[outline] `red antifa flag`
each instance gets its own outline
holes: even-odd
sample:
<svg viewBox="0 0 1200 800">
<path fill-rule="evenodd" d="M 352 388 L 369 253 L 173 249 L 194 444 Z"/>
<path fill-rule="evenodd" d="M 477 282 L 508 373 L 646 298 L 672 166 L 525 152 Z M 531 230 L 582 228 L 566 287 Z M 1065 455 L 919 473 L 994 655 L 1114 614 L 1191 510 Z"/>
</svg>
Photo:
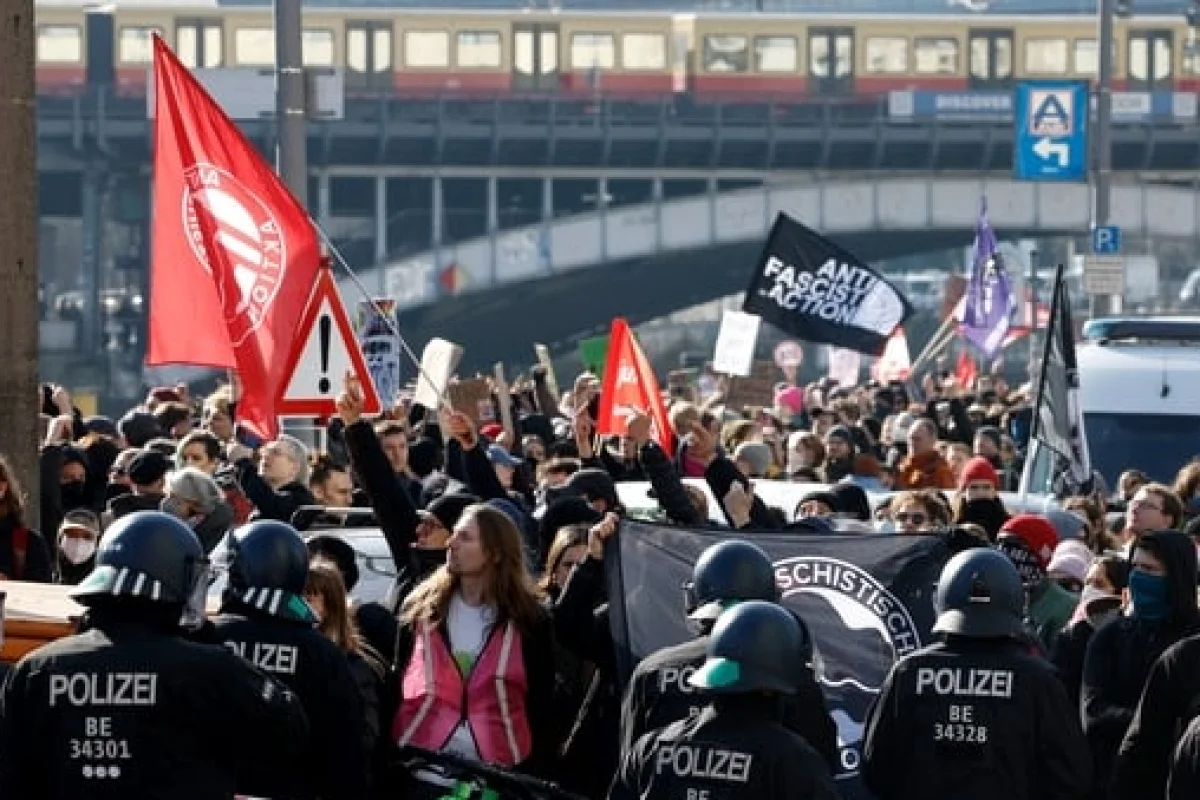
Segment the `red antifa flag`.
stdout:
<svg viewBox="0 0 1200 800">
<path fill-rule="evenodd" d="M 654 372 L 624 319 L 617 318 L 613 321 L 598 413 L 597 432 L 603 435 L 622 435 L 626 433 L 628 418 L 633 411 L 650 415 L 653 421 L 653 436 L 670 458 L 674 456 L 672 432 Z"/>
<path fill-rule="evenodd" d="M 153 220 L 148 365 L 176 364 L 236 368 L 244 386 L 237 408 L 238 420 L 266 439 L 278 435 L 274 406 L 292 342 L 317 275 L 319 244 L 306 212 L 225 113 L 158 36 L 154 36 L 154 69 Z"/>
</svg>

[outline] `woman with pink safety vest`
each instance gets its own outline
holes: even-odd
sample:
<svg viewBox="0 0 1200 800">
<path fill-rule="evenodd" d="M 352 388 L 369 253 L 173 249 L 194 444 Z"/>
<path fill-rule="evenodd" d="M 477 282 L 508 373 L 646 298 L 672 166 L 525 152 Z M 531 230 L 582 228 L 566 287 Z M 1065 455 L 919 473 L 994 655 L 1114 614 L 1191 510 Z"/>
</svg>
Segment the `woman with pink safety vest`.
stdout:
<svg viewBox="0 0 1200 800">
<path fill-rule="evenodd" d="M 467 507 L 447 544 L 446 563 L 417 586 L 402 606 L 398 653 L 399 705 L 391 724 L 392 740 L 399 746 L 414 745 L 428 750 L 449 752 L 497 766 L 541 776 L 557 747 L 549 720 L 553 719 L 554 664 L 553 627 L 525 565 L 521 534 L 506 514 L 484 504 Z M 418 800 L 444 796 L 453 783 L 432 772 L 416 772 L 407 797 Z"/>
</svg>

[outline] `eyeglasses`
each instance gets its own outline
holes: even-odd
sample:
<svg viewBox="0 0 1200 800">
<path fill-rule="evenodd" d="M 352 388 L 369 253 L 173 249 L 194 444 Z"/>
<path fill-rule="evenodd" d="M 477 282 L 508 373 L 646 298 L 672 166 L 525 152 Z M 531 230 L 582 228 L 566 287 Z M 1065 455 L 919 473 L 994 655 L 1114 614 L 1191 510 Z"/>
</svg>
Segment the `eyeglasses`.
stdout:
<svg viewBox="0 0 1200 800">
<path fill-rule="evenodd" d="M 902 512 L 894 515 L 895 521 L 901 524 L 923 525 L 927 519 L 926 515 L 921 513 L 908 513 Z"/>
</svg>

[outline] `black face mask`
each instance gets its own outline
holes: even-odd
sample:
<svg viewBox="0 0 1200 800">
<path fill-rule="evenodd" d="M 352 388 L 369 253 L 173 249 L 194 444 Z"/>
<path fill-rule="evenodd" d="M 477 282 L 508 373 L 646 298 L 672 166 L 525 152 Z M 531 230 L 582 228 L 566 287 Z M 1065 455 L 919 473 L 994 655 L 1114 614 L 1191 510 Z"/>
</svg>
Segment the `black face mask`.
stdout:
<svg viewBox="0 0 1200 800">
<path fill-rule="evenodd" d="M 128 494 L 132 494 L 130 488 L 124 485 L 116 483 L 112 483 L 105 486 L 105 500 L 106 504 L 114 498 Z"/>
<path fill-rule="evenodd" d="M 990 540 L 995 541 L 1000 529 L 1009 517 L 1000 498 L 988 498 L 971 500 L 964 503 L 959 517 L 956 521 L 960 523 L 972 523 L 980 525 L 987 533 Z"/>
<path fill-rule="evenodd" d="M 61 504 L 64 511 L 68 511 L 87 506 L 86 488 L 84 481 L 71 481 L 60 484 L 60 494 Z"/>
</svg>

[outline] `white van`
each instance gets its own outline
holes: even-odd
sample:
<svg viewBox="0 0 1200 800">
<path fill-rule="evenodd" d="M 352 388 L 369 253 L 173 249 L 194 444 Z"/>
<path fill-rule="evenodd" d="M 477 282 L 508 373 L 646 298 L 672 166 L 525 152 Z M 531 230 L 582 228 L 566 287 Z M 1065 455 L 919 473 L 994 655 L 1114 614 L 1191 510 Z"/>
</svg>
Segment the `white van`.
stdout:
<svg viewBox="0 0 1200 800">
<path fill-rule="evenodd" d="M 1169 485 L 1180 467 L 1200 454 L 1200 319 L 1176 317 L 1149 317 L 1145 318 L 1101 318 L 1084 324 L 1083 339 L 1077 346 L 1081 403 L 1092 466 L 1100 472 L 1113 490 L 1120 472 L 1134 467 Z M 1023 479 L 1028 492 L 1049 491 L 1052 476 L 1047 452 L 1034 446 Z"/>
</svg>

